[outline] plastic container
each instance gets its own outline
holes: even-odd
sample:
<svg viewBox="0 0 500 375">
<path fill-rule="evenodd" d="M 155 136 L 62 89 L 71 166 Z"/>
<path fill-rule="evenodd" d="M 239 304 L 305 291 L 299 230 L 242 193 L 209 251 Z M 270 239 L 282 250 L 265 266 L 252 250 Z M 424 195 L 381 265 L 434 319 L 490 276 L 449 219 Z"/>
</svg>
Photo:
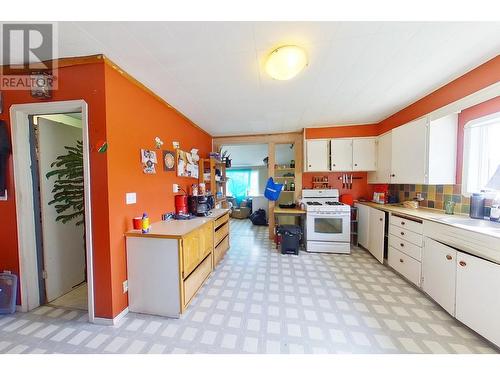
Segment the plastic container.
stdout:
<svg viewBox="0 0 500 375">
<path fill-rule="evenodd" d="M 484 212 L 485 202 L 485 198 L 483 194 L 479 193 L 473 193 L 470 198 L 470 217 L 473 218 L 480 219 L 484 219 L 485 214 Z"/>
<path fill-rule="evenodd" d="M 13 314 L 16 310 L 17 286 L 17 276 L 13 274 L 4 273 L 0 273 L 0 314 Z"/>
<path fill-rule="evenodd" d="M 299 253 L 300 240 L 302 236 L 302 231 L 300 226 L 294 225 L 282 225 L 278 227 L 278 233 L 281 237 L 281 254 L 293 254 L 298 255 Z"/>
</svg>

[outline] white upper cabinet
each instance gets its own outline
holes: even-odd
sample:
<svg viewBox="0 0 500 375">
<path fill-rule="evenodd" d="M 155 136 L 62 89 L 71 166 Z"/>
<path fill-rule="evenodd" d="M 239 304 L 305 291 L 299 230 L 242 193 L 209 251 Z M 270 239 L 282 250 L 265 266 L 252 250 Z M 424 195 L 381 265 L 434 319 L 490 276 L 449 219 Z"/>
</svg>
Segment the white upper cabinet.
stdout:
<svg viewBox="0 0 500 375">
<path fill-rule="evenodd" d="M 372 171 L 376 170 L 377 161 L 376 144 L 376 137 L 362 138 L 337 138 L 329 140 L 306 140 L 306 156 L 305 171 L 313 171 L 317 172 L 332 171 L 344 172 L 347 171 Z"/>
<path fill-rule="evenodd" d="M 376 171 L 370 172 L 368 174 L 368 183 L 388 183 L 390 179 L 392 163 L 392 133 L 388 132 L 378 137 L 376 142 L 377 166 Z"/>
<path fill-rule="evenodd" d="M 370 138 L 354 138 L 352 145 L 352 171 L 375 171 L 377 168 L 377 156 L 376 137 Z"/>
<path fill-rule="evenodd" d="M 306 156 L 305 171 L 324 172 L 329 170 L 329 147 L 330 141 L 321 139 L 322 140 L 306 140 Z"/>
<path fill-rule="evenodd" d="M 391 183 L 402 183 L 410 184 L 425 183 L 426 171 L 425 167 L 427 158 L 426 154 L 427 126 L 427 119 L 423 118 L 411 122 L 402 126 L 392 129 L 392 164 Z"/>
<path fill-rule="evenodd" d="M 392 131 L 378 137 L 377 158 L 377 171 L 368 174 L 368 183 L 422 184 L 455 184 L 457 143 L 457 134 L 458 118 L 456 113 L 437 119 L 430 120 L 428 116 L 418 119 L 393 129 Z"/>
<path fill-rule="evenodd" d="M 349 171 L 353 170 L 353 140 L 348 138 L 341 138 L 337 139 L 332 139 L 331 142 L 331 163 L 330 163 L 332 171 Z"/>
</svg>

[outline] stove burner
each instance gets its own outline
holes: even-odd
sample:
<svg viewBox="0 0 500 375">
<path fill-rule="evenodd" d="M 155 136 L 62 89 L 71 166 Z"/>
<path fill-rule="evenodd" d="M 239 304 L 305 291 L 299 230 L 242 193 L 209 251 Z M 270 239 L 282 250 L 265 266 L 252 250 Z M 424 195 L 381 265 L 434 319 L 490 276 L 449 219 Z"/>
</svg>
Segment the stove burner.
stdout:
<svg viewBox="0 0 500 375">
<path fill-rule="evenodd" d="M 329 201 L 325 203 L 328 205 L 336 206 L 343 205 L 343 203 L 334 201 Z"/>
<path fill-rule="evenodd" d="M 319 202 L 315 201 L 310 201 L 306 202 L 308 204 L 306 205 L 318 206 L 323 205 Z"/>
</svg>

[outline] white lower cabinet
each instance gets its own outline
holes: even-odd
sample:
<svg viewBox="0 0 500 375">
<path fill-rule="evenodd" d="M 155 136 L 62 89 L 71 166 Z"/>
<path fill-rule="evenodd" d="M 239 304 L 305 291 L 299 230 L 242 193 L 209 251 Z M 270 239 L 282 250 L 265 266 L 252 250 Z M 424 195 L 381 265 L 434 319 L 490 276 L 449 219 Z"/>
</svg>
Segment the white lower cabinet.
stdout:
<svg viewBox="0 0 500 375">
<path fill-rule="evenodd" d="M 365 205 L 356 203 L 356 207 L 358 208 L 358 244 L 366 248 L 368 247 L 369 228 L 370 216 L 370 207 Z"/>
<path fill-rule="evenodd" d="M 385 217 L 385 212 L 383 211 L 372 208 L 370 208 L 369 217 L 369 226 L 368 243 L 367 250 L 382 264 L 384 260 L 384 239 Z"/>
<path fill-rule="evenodd" d="M 388 257 L 387 264 L 417 286 L 420 286 L 421 282 L 421 263 L 404 253 L 396 249 L 389 247 L 388 252 Z"/>
<path fill-rule="evenodd" d="M 500 265 L 466 254 L 458 252 L 457 261 L 456 290 L 456 318 L 463 323 L 498 346 L 500 346 Z"/>
<path fill-rule="evenodd" d="M 449 313 L 455 317 L 456 272 L 456 266 L 457 252 L 452 248 L 426 237 L 423 250 L 422 269 L 423 282 L 422 286 L 423 290 L 439 304 Z"/>
</svg>

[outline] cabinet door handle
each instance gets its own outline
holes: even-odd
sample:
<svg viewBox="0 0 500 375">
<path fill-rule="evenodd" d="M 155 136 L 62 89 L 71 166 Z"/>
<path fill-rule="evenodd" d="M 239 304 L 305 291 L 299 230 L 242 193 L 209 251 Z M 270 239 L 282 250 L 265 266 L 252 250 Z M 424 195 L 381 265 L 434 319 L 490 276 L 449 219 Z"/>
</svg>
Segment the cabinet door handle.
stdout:
<svg viewBox="0 0 500 375">
<path fill-rule="evenodd" d="M 446 259 L 448 260 L 452 260 L 452 256 L 450 255 L 446 255 Z"/>
<path fill-rule="evenodd" d="M 395 174 L 392 174 L 389 176 L 394 177 L 395 177 Z"/>
<path fill-rule="evenodd" d="M 354 166 L 357 166 L 359 164 L 355 163 Z"/>
<path fill-rule="evenodd" d="M 336 164 L 331 164 L 334 166 L 336 166 Z"/>
<path fill-rule="evenodd" d="M 383 221 L 383 218 L 379 218 L 379 221 Z"/>
<path fill-rule="evenodd" d="M 400 246 L 403 247 L 404 247 L 404 243 L 400 243 Z"/>
<path fill-rule="evenodd" d="M 460 266 L 465 267 L 466 266 L 466 262 L 464 261 L 460 261 L 459 264 Z"/>
<path fill-rule="evenodd" d="M 404 232 L 400 232 L 401 236 L 402 235 L 406 234 Z"/>
<path fill-rule="evenodd" d="M 405 225 L 405 222 L 403 221 L 402 220 L 401 225 Z"/>
<path fill-rule="evenodd" d="M 401 257 L 400 259 L 400 263 L 404 263 L 404 261 Z"/>
<path fill-rule="evenodd" d="M 311 164 L 307 165 L 310 167 L 311 167 Z"/>
</svg>

